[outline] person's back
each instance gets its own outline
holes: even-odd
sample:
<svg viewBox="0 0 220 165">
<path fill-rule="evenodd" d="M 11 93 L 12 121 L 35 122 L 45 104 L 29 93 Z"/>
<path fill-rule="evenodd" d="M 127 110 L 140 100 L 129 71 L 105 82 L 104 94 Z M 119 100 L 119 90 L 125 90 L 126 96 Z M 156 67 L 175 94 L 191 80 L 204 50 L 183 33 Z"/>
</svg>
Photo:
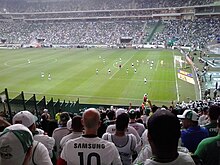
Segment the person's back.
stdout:
<svg viewBox="0 0 220 165">
<path fill-rule="evenodd" d="M 181 132 L 180 131 L 180 123 L 178 119 L 175 115 L 170 112 L 166 110 L 157 110 L 149 119 L 147 124 L 148 130 L 148 137 L 150 145 L 152 150 L 152 154 L 153 156 L 145 161 L 145 165 L 158 165 L 162 164 L 167 165 L 193 165 L 195 164 L 190 155 L 185 153 L 179 152 L 178 151 L 178 143 L 180 136 Z"/>
<path fill-rule="evenodd" d="M 71 120 L 71 126 L 72 132 L 69 134 L 63 137 L 60 142 L 60 148 L 62 149 L 67 141 L 80 137 L 83 133 L 83 126 L 81 122 L 81 116 L 74 116 Z"/>
<path fill-rule="evenodd" d="M 129 119 L 128 115 L 125 113 L 123 113 L 118 116 L 116 120 L 116 132 L 113 134 L 105 133 L 102 138 L 109 141 L 114 143 L 118 150 L 122 161 L 123 165 L 131 165 L 132 163 L 132 155 L 136 154 L 136 146 L 137 142 L 136 137 L 132 134 L 126 134 L 127 126 L 128 128 Z"/>
<path fill-rule="evenodd" d="M 219 131 L 218 135 L 214 137 L 210 137 L 205 139 L 200 142 L 194 154 L 198 156 L 202 160 L 205 165 L 211 165 L 220 164 L 220 117 L 219 115 L 218 122 L 218 131 Z"/>
<path fill-rule="evenodd" d="M 69 114 L 66 112 L 62 112 L 60 116 L 60 123 L 61 127 L 55 129 L 53 132 L 52 136 L 55 140 L 55 147 L 56 155 L 58 158 L 60 151 L 60 142 L 62 138 L 70 133 L 70 131 L 67 127 L 67 123 L 69 119 Z"/>
<path fill-rule="evenodd" d="M 121 165 L 121 162 L 119 154 L 114 144 L 98 137 L 97 134 L 98 127 L 100 126 L 100 115 L 98 111 L 96 109 L 90 108 L 83 113 L 82 122 L 83 125 L 85 130 L 85 134 L 82 136 L 78 138 L 74 139 L 68 141 L 64 147 L 61 153 L 60 158 L 58 161 L 58 165 L 64 165 L 68 164 L 75 165 L 83 164 L 98 165 Z"/>
</svg>

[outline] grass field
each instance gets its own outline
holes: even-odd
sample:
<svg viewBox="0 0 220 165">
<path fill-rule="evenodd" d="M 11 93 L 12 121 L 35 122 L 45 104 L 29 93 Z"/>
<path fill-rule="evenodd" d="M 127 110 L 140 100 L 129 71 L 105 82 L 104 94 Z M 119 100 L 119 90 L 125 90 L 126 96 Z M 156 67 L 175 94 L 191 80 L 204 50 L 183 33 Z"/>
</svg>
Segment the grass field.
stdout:
<svg viewBox="0 0 220 165">
<path fill-rule="evenodd" d="M 194 86 L 176 78 L 176 68 L 174 68 L 174 55 L 179 55 L 179 53 L 168 50 L 152 49 L 147 50 L 119 49 L 95 49 L 32 49 L 0 50 L 0 75 L 1 79 L 0 84 L 0 90 L 3 91 L 6 87 L 9 92 L 9 96 L 12 98 L 22 91 L 24 91 L 27 100 L 34 92 L 39 100 L 44 94 L 49 100 L 52 96 L 54 100 L 59 99 L 69 101 L 75 101 L 78 97 L 81 103 L 114 104 L 112 105 L 128 105 L 130 101 L 134 105 L 141 105 L 143 96 L 147 92 L 151 101 L 155 104 L 169 104 L 173 100 L 175 101 L 180 100 L 195 99 L 195 93 Z M 48 79 L 48 74 L 51 74 L 51 80 Z M 144 83 L 144 76 L 147 80 L 147 84 Z M 108 74 L 108 69 L 111 69 L 111 74 Z M 41 76 L 41 72 L 45 75 L 43 79 Z M 122 67 L 120 70 L 118 66 L 121 63 Z M 151 61 L 154 62 L 151 70 Z M 134 73 L 134 68 L 137 69 L 137 73 Z M 132 63 L 135 63 L 132 69 Z M 98 68 L 98 74 L 95 73 Z M 160 64 L 163 60 L 163 65 Z M 126 71 L 128 68 L 128 74 Z"/>
</svg>

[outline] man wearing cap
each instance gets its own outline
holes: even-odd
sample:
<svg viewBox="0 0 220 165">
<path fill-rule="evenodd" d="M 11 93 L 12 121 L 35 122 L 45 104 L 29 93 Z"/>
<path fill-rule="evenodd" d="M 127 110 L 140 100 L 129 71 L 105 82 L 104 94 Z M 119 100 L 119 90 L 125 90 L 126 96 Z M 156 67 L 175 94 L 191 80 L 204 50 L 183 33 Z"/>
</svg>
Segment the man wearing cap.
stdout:
<svg viewBox="0 0 220 165">
<path fill-rule="evenodd" d="M 218 135 L 216 136 L 207 138 L 201 141 L 198 146 L 195 152 L 195 155 L 199 157 L 205 165 L 215 165 L 220 164 L 220 115 L 217 121 L 218 131 Z"/>
<path fill-rule="evenodd" d="M 49 155 L 47 150 L 43 144 L 34 140 L 33 137 L 32 133 L 28 128 L 21 124 L 15 124 L 5 128 L 5 129 L 0 135 L 0 164 L 3 165 L 52 165 Z"/>
<path fill-rule="evenodd" d="M 145 130 L 145 128 L 143 124 L 136 122 L 136 115 L 137 117 L 136 112 L 134 109 L 132 109 L 129 111 L 129 115 L 130 121 L 129 122 L 129 126 L 132 126 L 134 129 L 135 127 L 135 129 L 138 133 L 140 137 L 141 137 L 143 133 Z"/>
<path fill-rule="evenodd" d="M 182 121 L 182 124 L 184 129 L 181 132 L 181 141 L 183 146 L 187 148 L 190 152 L 194 153 L 198 145 L 203 139 L 208 137 L 209 135 L 208 131 L 206 128 L 202 127 L 199 126 L 198 123 L 199 116 L 195 111 L 191 110 L 185 110 L 183 114 L 181 115 L 177 115 L 179 119 L 183 120 Z"/>
<path fill-rule="evenodd" d="M 54 138 L 48 136 L 41 133 L 36 129 L 36 125 L 35 123 L 37 119 L 38 118 L 31 113 L 32 112 L 26 111 L 19 111 L 13 118 L 13 124 L 21 124 L 27 127 L 32 133 L 34 137 L 34 141 L 35 140 L 42 143 L 47 149 L 50 156 L 51 158 L 53 155 L 53 148 L 55 144 L 55 142 Z"/>
</svg>

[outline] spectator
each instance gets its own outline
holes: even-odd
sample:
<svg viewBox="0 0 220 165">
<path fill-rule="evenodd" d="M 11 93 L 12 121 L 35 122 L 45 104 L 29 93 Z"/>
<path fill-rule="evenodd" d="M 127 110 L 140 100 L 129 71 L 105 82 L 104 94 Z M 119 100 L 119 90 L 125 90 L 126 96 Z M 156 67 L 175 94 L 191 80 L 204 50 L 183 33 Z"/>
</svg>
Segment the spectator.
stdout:
<svg viewBox="0 0 220 165">
<path fill-rule="evenodd" d="M 48 136 L 41 133 L 42 132 L 35 128 L 37 127 L 36 126 L 35 122 L 37 119 L 38 118 L 31 113 L 32 112 L 26 111 L 19 111 L 13 118 L 13 124 L 22 124 L 28 128 L 32 132 L 34 140 L 41 142 L 48 150 L 49 154 L 52 159 L 53 155 L 53 147 L 55 143 L 55 142 L 54 138 Z"/>
<path fill-rule="evenodd" d="M 201 127 L 202 124 L 202 126 L 208 123 L 208 110 L 209 110 L 208 106 L 206 106 L 202 108 L 201 111 L 201 115 L 199 117 L 198 123 Z"/>
<path fill-rule="evenodd" d="M 220 107 L 216 105 L 212 105 L 209 107 L 209 111 L 208 115 L 209 119 L 209 123 L 204 126 L 206 129 L 207 127 L 207 129 L 209 133 L 209 137 L 212 137 L 217 135 L 218 134 L 217 121 L 218 118 L 220 114 Z"/>
<path fill-rule="evenodd" d="M 6 164 L 10 165 L 14 164 L 31 165 L 33 164 L 38 165 L 52 165 L 51 158 L 50 160 L 49 154 L 45 146 L 41 143 L 34 140 L 33 137 L 32 133 L 28 128 L 21 124 L 13 124 L 15 125 L 8 126 L 0 135 L 0 147 L 1 153 L 0 160 L 0 164 L 4 165 Z"/>
<path fill-rule="evenodd" d="M 91 108 L 86 110 L 83 114 L 82 119 L 82 123 L 84 127 L 85 131 L 84 135 L 76 139 L 69 140 L 66 144 L 63 149 L 59 160 L 58 161 L 58 165 L 63 165 L 70 164 L 74 165 L 85 164 L 90 164 L 111 165 L 109 164 L 117 165 L 121 165 L 121 162 L 119 154 L 117 149 L 113 143 L 104 140 L 98 137 L 97 136 L 97 132 L 98 128 L 100 125 L 100 116 L 99 112 L 95 109 Z"/>
<path fill-rule="evenodd" d="M 183 114 L 182 115 L 178 115 L 178 119 L 179 117 L 182 121 L 183 126 L 184 130 L 181 131 L 181 138 L 182 146 L 186 147 L 190 152 L 194 153 L 198 145 L 203 139 L 208 137 L 209 136 L 208 131 L 207 129 L 198 125 L 198 120 L 199 116 L 198 115 L 195 111 L 191 110 L 185 110 Z"/>
<path fill-rule="evenodd" d="M 60 127 L 56 128 L 53 132 L 52 136 L 55 140 L 55 145 L 56 157 L 58 158 L 61 151 L 60 148 L 60 142 L 62 138 L 70 133 L 70 131 L 67 127 L 67 123 L 70 118 L 68 113 L 66 112 L 62 112 L 60 116 Z"/>
<path fill-rule="evenodd" d="M 131 165 L 132 163 L 132 154 L 133 156 L 136 152 L 136 146 L 137 142 L 136 137 L 132 134 L 126 134 L 127 126 L 128 128 L 129 119 L 128 114 L 124 113 L 123 113 L 119 115 L 116 120 L 116 130 L 114 134 L 105 133 L 102 138 L 105 140 L 109 141 L 114 143 L 118 150 L 120 155 L 121 159 L 123 165 Z"/>
<path fill-rule="evenodd" d="M 26 165 L 29 164 L 30 159 L 32 156 L 32 148 L 34 139 L 32 134 L 28 128 L 20 124 L 14 124 L 16 125 L 7 126 L 9 127 L 5 128 L 4 132 L 0 134 L 0 147 L 1 153 L 0 164 L 22 164 Z"/>
<path fill-rule="evenodd" d="M 50 114 L 48 113 L 48 109 L 44 109 L 42 115 L 40 116 L 46 116 L 43 118 L 47 119 L 50 119 Z"/>
<path fill-rule="evenodd" d="M 132 108 L 129 112 L 129 117 L 130 119 L 129 126 L 132 126 L 134 129 L 135 127 L 135 129 L 138 133 L 140 137 L 141 137 L 143 133 L 145 130 L 145 128 L 143 124 L 136 122 L 136 114 L 137 112 L 133 109 Z"/>
<path fill-rule="evenodd" d="M 81 118 L 82 120 L 81 116 L 74 116 L 72 119 L 71 129 L 72 131 L 70 134 L 63 137 L 60 142 L 60 147 L 62 151 L 63 146 L 64 148 L 65 143 L 71 139 L 74 139 L 81 136 L 83 133 L 83 126 L 81 122 Z"/>
<path fill-rule="evenodd" d="M 184 164 L 187 165 L 193 165 L 195 164 L 190 155 L 182 152 L 178 152 L 178 141 L 180 137 L 181 134 L 180 129 L 180 124 L 178 119 L 175 115 L 168 111 L 164 110 L 157 110 L 149 119 L 147 124 L 148 128 L 148 137 L 149 141 L 152 151 L 153 156 L 152 158 L 145 161 L 145 165 L 167 164 L 180 165 Z"/>
<path fill-rule="evenodd" d="M 195 155 L 199 157 L 203 161 L 204 165 L 213 165 L 220 164 L 220 158 L 219 154 L 220 148 L 220 115 L 217 121 L 218 129 L 218 135 L 214 136 L 215 137 L 210 137 L 205 139 L 200 142 L 195 152 Z"/>
</svg>

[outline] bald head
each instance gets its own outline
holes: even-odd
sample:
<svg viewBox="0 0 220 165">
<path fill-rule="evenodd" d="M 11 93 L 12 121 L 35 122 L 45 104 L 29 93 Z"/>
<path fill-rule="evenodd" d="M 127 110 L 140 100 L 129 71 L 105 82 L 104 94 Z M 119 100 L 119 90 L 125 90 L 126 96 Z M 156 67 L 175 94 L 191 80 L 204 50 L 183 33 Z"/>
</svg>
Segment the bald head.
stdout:
<svg viewBox="0 0 220 165">
<path fill-rule="evenodd" d="M 94 108 L 90 108 L 86 110 L 83 114 L 82 118 L 82 122 L 84 126 L 85 129 L 98 129 L 100 122 L 100 113 Z"/>
</svg>

